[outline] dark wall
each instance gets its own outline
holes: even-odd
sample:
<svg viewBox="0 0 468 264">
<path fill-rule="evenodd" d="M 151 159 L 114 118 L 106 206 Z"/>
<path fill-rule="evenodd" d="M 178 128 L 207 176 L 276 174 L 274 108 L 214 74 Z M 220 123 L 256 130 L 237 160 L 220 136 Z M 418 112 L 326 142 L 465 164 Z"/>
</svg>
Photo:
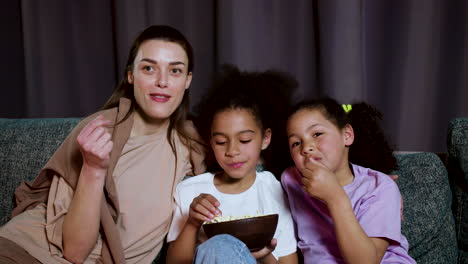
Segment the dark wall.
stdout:
<svg viewBox="0 0 468 264">
<path fill-rule="evenodd" d="M 25 96 L 24 61 L 23 54 L 23 46 L 20 1 L 3 1 L 0 10 L 0 31 L 2 34 L 0 48 L 2 52 L 2 59 L 0 65 L 0 73 L 2 86 L 0 100 L 0 109 L 1 117 L 15 118 L 26 117 L 26 112 L 27 102 L 24 100 Z"/>
</svg>

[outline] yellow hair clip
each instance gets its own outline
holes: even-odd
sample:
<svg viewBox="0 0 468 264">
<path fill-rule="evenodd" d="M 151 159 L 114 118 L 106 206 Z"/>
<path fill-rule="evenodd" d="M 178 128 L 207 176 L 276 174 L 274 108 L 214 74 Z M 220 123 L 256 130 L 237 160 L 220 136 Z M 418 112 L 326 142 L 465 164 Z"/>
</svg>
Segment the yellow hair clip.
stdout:
<svg viewBox="0 0 468 264">
<path fill-rule="evenodd" d="M 345 112 L 348 113 L 352 110 L 352 106 L 349 104 L 345 105 L 344 103 L 342 106 Z"/>
</svg>

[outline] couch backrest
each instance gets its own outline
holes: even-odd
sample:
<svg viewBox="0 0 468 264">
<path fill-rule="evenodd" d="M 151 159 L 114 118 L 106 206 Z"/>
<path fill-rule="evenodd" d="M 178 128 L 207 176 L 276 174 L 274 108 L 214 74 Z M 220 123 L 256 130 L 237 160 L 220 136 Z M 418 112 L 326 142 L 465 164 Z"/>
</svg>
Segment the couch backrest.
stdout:
<svg viewBox="0 0 468 264">
<path fill-rule="evenodd" d="M 468 182 L 468 118 L 459 117 L 461 118 L 455 118 L 450 121 L 447 134 L 447 147 L 449 155 L 449 161 L 453 162 L 453 164 L 459 172 L 461 172 L 463 176 L 465 182 Z"/>
<path fill-rule="evenodd" d="M 40 170 L 74 127 L 82 118 L 75 118 L 9 119 L 0 118 L 0 226 L 7 222 L 14 205 L 14 192 L 17 187 L 24 180 L 30 180 L 34 179 Z"/>
<path fill-rule="evenodd" d="M 440 159 L 434 153 L 416 153 L 412 154 L 396 154 L 400 168 L 393 173 L 400 176 L 397 181 L 404 200 L 404 218 L 402 226 L 402 231 L 410 243 L 409 253 L 419 263 L 456 263 L 458 253 L 454 220 L 451 209 L 452 196 L 445 167 Z M 23 119 L 0 119 L 0 226 L 7 222 L 14 205 L 14 191 L 21 181 L 34 179 L 39 171 L 81 118 Z"/>
<path fill-rule="evenodd" d="M 448 127 L 447 136 L 447 147 L 449 156 L 448 161 L 449 175 L 452 184 L 453 200 L 454 205 L 453 207 L 455 219 L 458 243 L 459 247 L 462 251 L 460 261 L 462 263 L 468 263 L 468 118 L 459 117 L 451 120 Z"/>
<path fill-rule="evenodd" d="M 404 218 L 402 224 L 402 232 L 407 238 L 409 242 L 409 254 L 419 263 L 457 263 L 458 253 L 454 220 L 451 208 L 452 202 L 452 195 L 448 179 L 447 171 L 443 163 L 437 155 L 433 153 L 414 153 L 412 154 L 397 154 L 399 169 L 393 173 L 399 175 L 397 182 L 404 201 Z"/>
</svg>

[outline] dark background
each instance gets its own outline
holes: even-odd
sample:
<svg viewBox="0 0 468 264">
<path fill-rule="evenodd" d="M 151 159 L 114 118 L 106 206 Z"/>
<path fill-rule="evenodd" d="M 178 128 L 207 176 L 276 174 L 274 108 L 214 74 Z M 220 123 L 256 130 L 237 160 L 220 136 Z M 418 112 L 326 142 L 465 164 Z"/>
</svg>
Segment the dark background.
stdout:
<svg viewBox="0 0 468 264">
<path fill-rule="evenodd" d="M 93 113 L 105 102 L 120 79 L 131 42 L 139 31 L 150 24 L 166 24 L 176 27 L 186 35 L 195 48 L 195 65 L 194 78 L 190 89 L 192 106 L 197 104 L 209 84 L 214 72 L 224 63 L 237 64 L 242 70 L 263 70 L 271 68 L 289 72 L 298 79 L 300 86 L 294 97 L 295 101 L 320 95 L 332 96 L 343 103 L 364 100 L 377 106 L 384 114 L 384 124 L 392 141 L 400 151 L 446 151 L 446 132 L 449 119 L 460 116 L 468 117 L 468 0 L 350 0 L 346 1 L 324 0 L 180 0 L 79 0 L 12 0 L 2 2 L 0 17 L 2 61 L 1 68 L 2 83 L 0 105 L 0 118 L 82 117 Z"/>
</svg>

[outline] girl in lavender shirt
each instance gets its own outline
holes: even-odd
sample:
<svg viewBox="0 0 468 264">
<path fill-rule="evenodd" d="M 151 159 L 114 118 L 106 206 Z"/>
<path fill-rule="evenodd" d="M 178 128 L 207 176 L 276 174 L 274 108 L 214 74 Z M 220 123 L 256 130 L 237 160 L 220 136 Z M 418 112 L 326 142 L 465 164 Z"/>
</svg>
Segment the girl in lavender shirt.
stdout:
<svg viewBox="0 0 468 264">
<path fill-rule="evenodd" d="M 327 98 L 301 103 L 294 108 L 288 120 L 287 130 L 290 152 L 296 166 L 288 168 L 282 175 L 282 184 L 287 195 L 295 225 L 299 245 L 306 263 L 416 263 L 408 254 L 408 242 L 401 232 L 401 199 L 397 184 L 386 174 L 396 168 L 396 160 L 380 126 L 381 114 L 373 107 L 365 103 L 353 104 L 351 110 L 338 104 L 335 100 Z"/>
</svg>

